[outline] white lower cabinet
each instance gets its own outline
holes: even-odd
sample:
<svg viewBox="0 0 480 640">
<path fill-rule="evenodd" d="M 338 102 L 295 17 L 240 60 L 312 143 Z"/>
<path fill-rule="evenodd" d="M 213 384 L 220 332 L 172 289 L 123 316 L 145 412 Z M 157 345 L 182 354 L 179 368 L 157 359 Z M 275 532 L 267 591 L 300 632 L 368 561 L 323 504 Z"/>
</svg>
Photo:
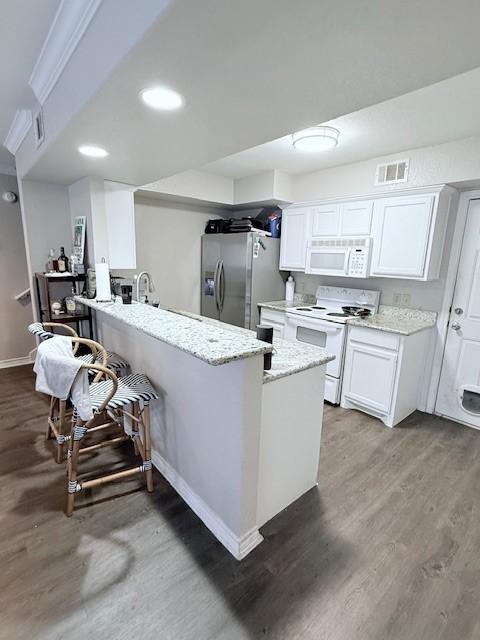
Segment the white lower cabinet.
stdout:
<svg viewBox="0 0 480 640">
<path fill-rule="evenodd" d="M 341 403 L 341 407 L 349 409 L 357 409 L 379 418 L 389 427 L 393 427 L 417 409 L 419 390 L 424 373 L 426 351 L 431 329 L 406 336 L 382 331 L 374 328 L 358 327 L 351 325 L 348 330 Z"/>
<path fill-rule="evenodd" d="M 274 337 L 279 338 L 284 338 L 285 318 L 285 313 L 282 311 L 276 311 L 272 309 L 265 308 L 261 308 L 260 321 L 262 325 L 265 325 L 273 328 L 273 333 Z"/>
</svg>

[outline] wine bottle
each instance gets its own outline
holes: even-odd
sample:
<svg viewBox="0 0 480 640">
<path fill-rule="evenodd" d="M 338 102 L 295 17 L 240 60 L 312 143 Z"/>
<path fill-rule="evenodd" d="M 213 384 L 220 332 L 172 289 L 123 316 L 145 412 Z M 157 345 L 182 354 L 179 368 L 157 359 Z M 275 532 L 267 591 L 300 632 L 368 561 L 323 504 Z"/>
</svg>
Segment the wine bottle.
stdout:
<svg viewBox="0 0 480 640">
<path fill-rule="evenodd" d="M 59 272 L 64 273 L 68 271 L 68 259 L 65 253 L 64 247 L 60 247 L 60 254 L 58 258 L 58 270 Z"/>
<path fill-rule="evenodd" d="M 58 261 L 55 259 L 54 254 L 54 250 L 52 247 L 49 252 L 49 253 L 46 265 L 46 269 L 47 273 L 53 273 L 57 271 L 58 269 Z"/>
</svg>

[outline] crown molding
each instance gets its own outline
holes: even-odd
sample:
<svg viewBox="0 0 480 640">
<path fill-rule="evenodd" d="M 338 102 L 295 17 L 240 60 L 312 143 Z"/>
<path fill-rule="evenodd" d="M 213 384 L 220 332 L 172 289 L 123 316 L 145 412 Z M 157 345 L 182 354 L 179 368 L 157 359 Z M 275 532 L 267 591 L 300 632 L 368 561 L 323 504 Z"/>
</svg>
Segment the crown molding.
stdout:
<svg viewBox="0 0 480 640">
<path fill-rule="evenodd" d="M 29 84 L 34 92 L 39 102 L 43 104 L 51 92 L 89 25 L 100 5 L 103 0 L 85 0 L 81 2 L 74 2 L 70 0 L 62 0 L 56 14 L 29 80 Z"/>
<path fill-rule="evenodd" d="M 15 167 L 6 163 L 0 163 L 0 175 L 5 175 L 16 176 L 16 171 Z"/>
<path fill-rule="evenodd" d="M 32 124 L 32 112 L 28 110 L 17 110 L 12 123 L 3 144 L 14 156 L 30 128 Z"/>
</svg>

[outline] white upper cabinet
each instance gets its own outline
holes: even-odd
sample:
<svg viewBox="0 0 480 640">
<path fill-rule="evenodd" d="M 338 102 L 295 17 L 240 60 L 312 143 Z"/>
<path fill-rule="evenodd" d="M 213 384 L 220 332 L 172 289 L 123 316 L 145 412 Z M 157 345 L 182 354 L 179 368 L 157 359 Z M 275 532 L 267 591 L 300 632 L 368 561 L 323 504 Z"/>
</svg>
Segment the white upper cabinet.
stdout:
<svg viewBox="0 0 480 640">
<path fill-rule="evenodd" d="M 338 204 L 315 206 L 311 208 L 311 238 L 337 236 L 340 228 L 340 218 L 341 206 Z"/>
<path fill-rule="evenodd" d="M 334 203 L 323 205 L 313 206 L 311 209 L 311 238 L 331 237 L 340 236 L 358 236 L 369 235 L 371 231 L 371 225 L 373 206 L 373 200 L 365 200 L 361 201 L 344 203 Z"/>
<path fill-rule="evenodd" d="M 384 198 L 375 201 L 373 217 L 373 246 L 371 270 L 371 276 L 427 280 L 438 278 L 445 233 L 448 207 L 439 207 L 439 194 L 423 194 L 412 196 Z"/>
<path fill-rule="evenodd" d="M 291 271 L 304 271 L 306 262 L 307 234 L 309 229 L 310 219 L 310 207 L 297 207 L 283 210 L 282 217 L 281 249 L 280 252 L 280 269 Z"/>
<path fill-rule="evenodd" d="M 327 237 L 349 238 L 367 236 L 372 236 L 372 255 L 370 277 L 380 277 L 421 280 L 433 280 L 439 277 L 449 210 L 452 198 L 456 192 L 448 186 L 436 186 L 416 192 L 366 199 L 304 205 L 294 205 L 284 210 L 282 228 L 280 269 L 305 271 L 308 242 Z"/>
<path fill-rule="evenodd" d="M 105 181 L 105 207 L 109 254 L 109 265 L 111 269 L 136 269 L 135 216 L 134 205 L 134 193 L 136 189 L 122 184 L 109 181 Z"/>
<path fill-rule="evenodd" d="M 357 236 L 370 235 L 371 231 L 371 227 L 373 207 L 373 200 L 364 200 L 366 201 L 351 202 L 343 204 L 341 208 L 340 236 Z"/>
</svg>

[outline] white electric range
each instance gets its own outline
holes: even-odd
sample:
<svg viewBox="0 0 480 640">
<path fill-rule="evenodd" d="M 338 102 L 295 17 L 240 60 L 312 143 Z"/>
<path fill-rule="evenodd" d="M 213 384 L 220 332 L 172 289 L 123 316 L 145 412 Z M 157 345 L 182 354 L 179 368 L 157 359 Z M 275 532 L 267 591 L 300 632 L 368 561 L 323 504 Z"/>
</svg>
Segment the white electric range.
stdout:
<svg viewBox="0 0 480 640">
<path fill-rule="evenodd" d="M 335 360 L 328 362 L 326 372 L 325 399 L 334 404 L 338 404 L 340 400 L 343 371 L 343 364 L 346 341 L 346 321 L 355 316 L 342 310 L 342 306 L 353 306 L 368 309 L 373 316 L 378 310 L 380 291 L 360 289 L 349 289 L 341 287 L 318 286 L 316 293 L 316 305 L 302 305 L 287 310 L 284 336 L 286 340 L 306 343 L 322 347 L 335 356 Z"/>
</svg>

